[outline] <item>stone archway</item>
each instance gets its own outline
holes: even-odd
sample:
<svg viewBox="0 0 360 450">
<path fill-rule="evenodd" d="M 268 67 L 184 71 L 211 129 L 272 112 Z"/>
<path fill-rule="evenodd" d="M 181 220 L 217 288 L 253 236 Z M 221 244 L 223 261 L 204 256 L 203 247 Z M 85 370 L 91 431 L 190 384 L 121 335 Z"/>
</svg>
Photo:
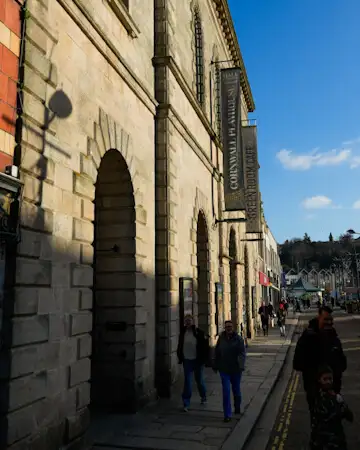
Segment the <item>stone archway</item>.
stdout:
<svg viewBox="0 0 360 450">
<path fill-rule="evenodd" d="M 229 244 L 230 272 L 230 297 L 231 319 L 235 329 L 238 330 L 238 285 L 237 262 L 237 256 L 236 233 L 232 227 L 230 231 Z"/>
<path fill-rule="evenodd" d="M 197 269 L 197 309 L 198 325 L 205 333 L 210 335 L 210 273 L 209 268 L 210 264 L 209 259 L 209 240 L 207 224 L 204 213 L 200 210 L 198 214 L 196 237 L 196 247 Z"/>
<path fill-rule="evenodd" d="M 243 320 L 245 332 L 247 337 L 250 338 L 252 337 L 251 328 L 251 322 L 252 316 L 250 304 L 250 275 L 249 258 L 249 254 L 247 246 L 245 244 L 244 251 L 244 297 L 245 304 L 243 308 Z"/>
<path fill-rule="evenodd" d="M 91 392 L 92 406 L 121 411 L 133 410 L 136 400 L 136 395 L 134 383 L 135 375 L 135 359 L 136 287 L 135 283 L 136 263 L 136 236 L 135 205 L 132 181 L 126 162 L 118 150 L 108 150 L 101 161 L 95 186 L 95 207 L 94 266 L 93 315 L 93 342 Z"/>
</svg>

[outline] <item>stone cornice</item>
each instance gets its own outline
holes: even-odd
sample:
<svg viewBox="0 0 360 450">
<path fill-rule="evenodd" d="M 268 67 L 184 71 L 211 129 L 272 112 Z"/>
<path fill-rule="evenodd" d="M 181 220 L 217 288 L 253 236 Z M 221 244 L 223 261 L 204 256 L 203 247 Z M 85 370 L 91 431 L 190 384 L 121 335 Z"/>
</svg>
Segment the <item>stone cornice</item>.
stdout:
<svg viewBox="0 0 360 450">
<path fill-rule="evenodd" d="M 228 47 L 235 64 L 241 68 L 241 85 L 249 112 L 253 112 L 255 109 L 255 105 L 252 94 L 240 48 L 230 12 L 227 0 L 213 0 L 223 32 L 227 41 Z"/>
</svg>

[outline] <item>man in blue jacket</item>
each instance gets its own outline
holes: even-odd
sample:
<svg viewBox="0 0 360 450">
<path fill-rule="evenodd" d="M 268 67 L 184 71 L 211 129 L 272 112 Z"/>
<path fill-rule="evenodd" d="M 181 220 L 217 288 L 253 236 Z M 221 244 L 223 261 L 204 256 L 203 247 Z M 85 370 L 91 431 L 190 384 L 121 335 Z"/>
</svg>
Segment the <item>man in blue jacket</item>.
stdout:
<svg viewBox="0 0 360 450">
<path fill-rule="evenodd" d="M 234 406 L 235 414 L 240 414 L 241 398 L 241 391 L 240 387 L 242 375 L 245 368 L 246 351 L 244 341 L 240 335 L 234 331 L 232 322 L 229 320 L 225 322 L 225 331 L 219 337 L 216 345 L 215 352 L 214 371 L 220 373 L 222 385 L 223 400 L 224 422 L 230 422 L 232 414 L 230 385 L 231 386 L 234 399 Z"/>
</svg>

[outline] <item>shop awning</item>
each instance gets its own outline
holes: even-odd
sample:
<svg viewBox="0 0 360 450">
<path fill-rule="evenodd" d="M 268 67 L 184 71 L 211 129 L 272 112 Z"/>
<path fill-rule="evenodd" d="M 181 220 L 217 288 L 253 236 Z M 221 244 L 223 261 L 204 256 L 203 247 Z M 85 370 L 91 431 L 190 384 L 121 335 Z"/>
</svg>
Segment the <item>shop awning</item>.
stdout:
<svg viewBox="0 0 360 450">
<path fill-rule="evenodd" d="M 321 290 L 320 289 L 312 285 L 312 284 L 301 278 L 299 278 L 296 283 L 295 283 L 291 286 L 289 290 L 293 292 L 297 292 L 301 291 L 308 292 L 318 292 Z"/>
<path fill-rule="evenodd" d="M 280 292 L 280 289 L 276 286 L 271 283 L 268 285 L 273 289 L 279 292 Z"/>
</svg>

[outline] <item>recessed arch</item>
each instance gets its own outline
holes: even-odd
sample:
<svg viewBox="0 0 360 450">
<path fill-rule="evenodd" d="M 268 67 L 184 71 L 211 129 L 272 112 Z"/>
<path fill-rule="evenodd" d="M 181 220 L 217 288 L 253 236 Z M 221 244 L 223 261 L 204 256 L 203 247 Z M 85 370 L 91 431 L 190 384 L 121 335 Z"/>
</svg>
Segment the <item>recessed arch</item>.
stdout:
<svg viewBox="0 0 360 450">
<path fill-rule="evenodd" d="M 93 407 L 109 410 L 130 411 L 136 409 L 135 363 L 136 359 L 135 347 L 136 337 L 136 223 L 134 189 L 128 165 L 119 151 L 111 149 L 104 154 L 101 160 L 95 185 L 94 252 L 93 323 L 93 343 L 91 385 L 91 403 Z"/>
<path fill-rule="evenodd" d="M 197 313 L 198 325 L 206 334 L 210 335 L 210 276 L 209 245 L 209 237 L 207 224 L 205 215 L 201 209 L 198 213 L 196 235 L 196 253 L 197 275 Z"/>
<path fill-rule="evenodd" d="M 250 302 L 250 275 L 249 258 L 249 254 L 247 244 L 244 247 L 244 292 L 243 315 L 243 323 L 244 329 L 248 338 L 251 338 L 251 318 L 252 316 Z"/>
<path fill-rule="evenodd" d="M 238 330 L 239 325 L 238 320 L 238 279 L 237 262 L 238 258 L 237 256 L 236 233 L 233 227 L 230 231 L 229 242 L 229 247 L 230 269 L 230 299 L 231 319 L 233 323 L 235 329 Z"/>
</svg>

